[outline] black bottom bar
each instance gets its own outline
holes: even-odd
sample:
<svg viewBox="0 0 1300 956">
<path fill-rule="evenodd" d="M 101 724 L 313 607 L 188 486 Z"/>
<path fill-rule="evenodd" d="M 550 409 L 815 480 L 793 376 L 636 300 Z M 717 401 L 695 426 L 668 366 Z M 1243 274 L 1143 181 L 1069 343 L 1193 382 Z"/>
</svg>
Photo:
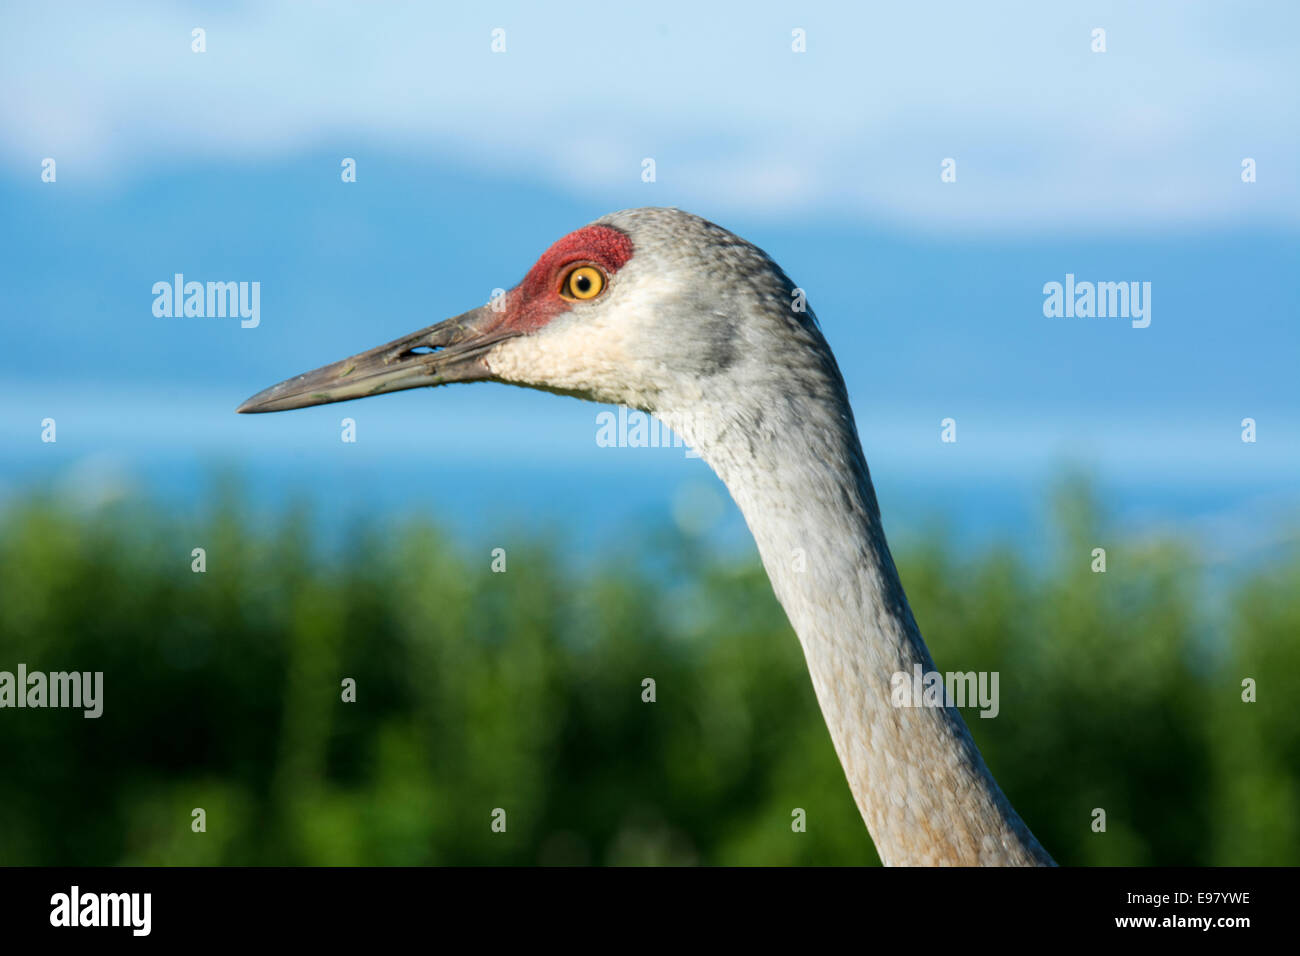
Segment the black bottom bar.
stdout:
<svg viewBox="0 0 1300 956">
<path fill-rule="evenodd" d="M 1196 937 L 1228 943 L 1261 929 L 1279 932 L 1287 923 L 1281 911 L 1295 877 L 1291 870 L 1244 869 L 944 870 L 818 869 L 531 870 L 510 869 L 13 868 L 0 871 L 0 916 L 6 941 L 36 937 L 94 943 L 113 937 L 216 943 L 285 938 L 300 943 L 341 941 L 410 933 L 433 942 L 452 937 L 489 941 L 516 933 L 536 941 L 609 943 L 621 939 L 679 940 L 719 932 L 731 937 L 787 932 L 818 935 L 848 931 L 862 941 L 903 936 L 918 941 L 987 942 L 991 933 L 1041 934 L 1040 939 L 1119 938 L 1185 940 Z M 84 926 L 85 922 L 118 923 L 114 926 Z"/>
</svg>

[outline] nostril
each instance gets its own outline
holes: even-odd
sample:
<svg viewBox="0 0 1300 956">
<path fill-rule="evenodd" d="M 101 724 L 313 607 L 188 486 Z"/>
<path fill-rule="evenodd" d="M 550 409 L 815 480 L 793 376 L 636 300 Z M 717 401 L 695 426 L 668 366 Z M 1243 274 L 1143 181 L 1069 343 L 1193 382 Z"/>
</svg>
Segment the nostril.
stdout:
<svg viewBox="0 0 1300 956">
<path fill-rule="evenodd" d="M 443 349 L 443 346 L 430 347 L 432 346 L 417 346 L 407 350 L 404 354 L 409 355 L 433 354 Z"/>
</svg>

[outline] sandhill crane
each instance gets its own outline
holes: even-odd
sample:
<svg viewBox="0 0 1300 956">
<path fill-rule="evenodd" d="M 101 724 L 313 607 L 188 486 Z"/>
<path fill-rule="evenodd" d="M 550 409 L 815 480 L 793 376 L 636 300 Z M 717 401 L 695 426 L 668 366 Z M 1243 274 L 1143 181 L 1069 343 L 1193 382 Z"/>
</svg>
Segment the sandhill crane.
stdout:
<svg viewBox="0 0 1300 956">
<path fill-rule="evenodd" d="M 955 706 L 895 706 L 890 696 L 892 675 L 936 670 L 908 604 L 882 528 L 878 506 L 840 371 L 811 311 L 794 307 L 801 293 L 765 252 L 714 223 L 676 209 L 644 208 L 616 212 L 565 236 L 549 248 L 517 286 L 487 305 L 264 390 L 241 405 L 239 412 L 279 411 L 424 386 L 491 380 L 626 406 L 656 415 L 699 452 L 729 489 L 753 535 L 772 586 L 801 643 L 819 704 L 858 808 L 886 865 L 1052 865 L 1052 860 L 1004 797 Z"/>
</svg>

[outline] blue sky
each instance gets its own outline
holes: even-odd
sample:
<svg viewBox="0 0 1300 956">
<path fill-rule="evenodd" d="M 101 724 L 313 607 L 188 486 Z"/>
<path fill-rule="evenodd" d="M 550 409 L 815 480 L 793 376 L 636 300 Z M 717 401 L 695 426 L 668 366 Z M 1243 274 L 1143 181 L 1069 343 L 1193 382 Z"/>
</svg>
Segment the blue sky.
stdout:
<svg viewBox="0 0 1300 956">
<path fill-rule="evenodd" d="M 632 516 L 678 513 L 712 483 L 703 466 L 669 450 L 596 448 L 594 406 L 490 385 L 422 392 L 279 416 L 234 417 L 232 407 L 261 387 L 469 308 L 516 281 L 554 238 L 614 208 L 676 204 L 716 220 L 764 247 L 808 293 L 843 367 L 886 510 L 904 524 L 947 511 L 984 532 L 1034 533 L 1033 511 L 1021 500 L 1066 461 L 1099 474 L 1118 513 L 1186 527 L 1236 514 L 1262 532 L 1300 503 L 1298 365 L 1300 9 L 1293 4 L 765 4 L 723 5 L 485 4 L 455 11 L 428 4 L 50 4 L 7 6 L 0 15 L 0 194 L 4 348 L 0 358 L 1 487 L 122 481 L 182 494 L 212 462 L 234 463 L 270 499 L 308 488 L 334 508 L 424 509 L 437 492 L 473 484 L 456 517 L 471 527 L 502 516 L 566 523 L 583 503 L 606 502 L 590 520 L 614 526 Z M 261 282 L 262 323 L 154 317 L 150 287 L 179 271 L 189 278 Z M 1120 319 L 1045 319 L 1042 285 L 1065 278 L 1152 283 L 1152 326 L 1136 330 Z M 357 446 L 338 442 L 342 416 L 358 419 Z M 939 419 L 958 420 L 958 444 L 939 444 Z M 58 446 L 39 443 L 39 421 L 57 418 Z M 341 157 L 357 159 L 357 183 L 340 182 Z M 1258 420 L 1258 443 L 1240 442 L 1240 420 Z M 941 161 L 956 159 L 957 182 L 940 182 Z M 206 29 L 206 53 L 191 52 L 192 28 Z M 1244 157 L 1256 160 L 1257 182 L 1240 181 Z M 40 181 L 44 158 L 56 159 L 57 182 Z M 806 30 L 807 53 L 791 52 L 793 29 Z M 505 29 L 505 53 L 491 53 L 492 29 Z M 1106 29 L 1106 53 L 1090 51 L 1096 27 Z M 656 182 L 641 181 L 643 158 L 655 158 Z"/>
</svg>

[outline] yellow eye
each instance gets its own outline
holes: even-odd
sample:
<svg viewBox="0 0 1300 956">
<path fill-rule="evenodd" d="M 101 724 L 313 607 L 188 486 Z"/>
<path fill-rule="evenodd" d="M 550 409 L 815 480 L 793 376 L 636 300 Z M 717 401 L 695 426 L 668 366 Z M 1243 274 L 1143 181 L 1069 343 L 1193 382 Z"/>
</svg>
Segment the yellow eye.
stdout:
<svg viewBox="0 0 1300 956">
<path fill-rule="evenodd" d="M 597 296 L 602 292 L 605 285 L 605 279 L 600 270 L 592 266 L 580 266 L 569 273 L 562 284 L 561 295 L 569 299 L 588 300 Z"/>
</svg>

